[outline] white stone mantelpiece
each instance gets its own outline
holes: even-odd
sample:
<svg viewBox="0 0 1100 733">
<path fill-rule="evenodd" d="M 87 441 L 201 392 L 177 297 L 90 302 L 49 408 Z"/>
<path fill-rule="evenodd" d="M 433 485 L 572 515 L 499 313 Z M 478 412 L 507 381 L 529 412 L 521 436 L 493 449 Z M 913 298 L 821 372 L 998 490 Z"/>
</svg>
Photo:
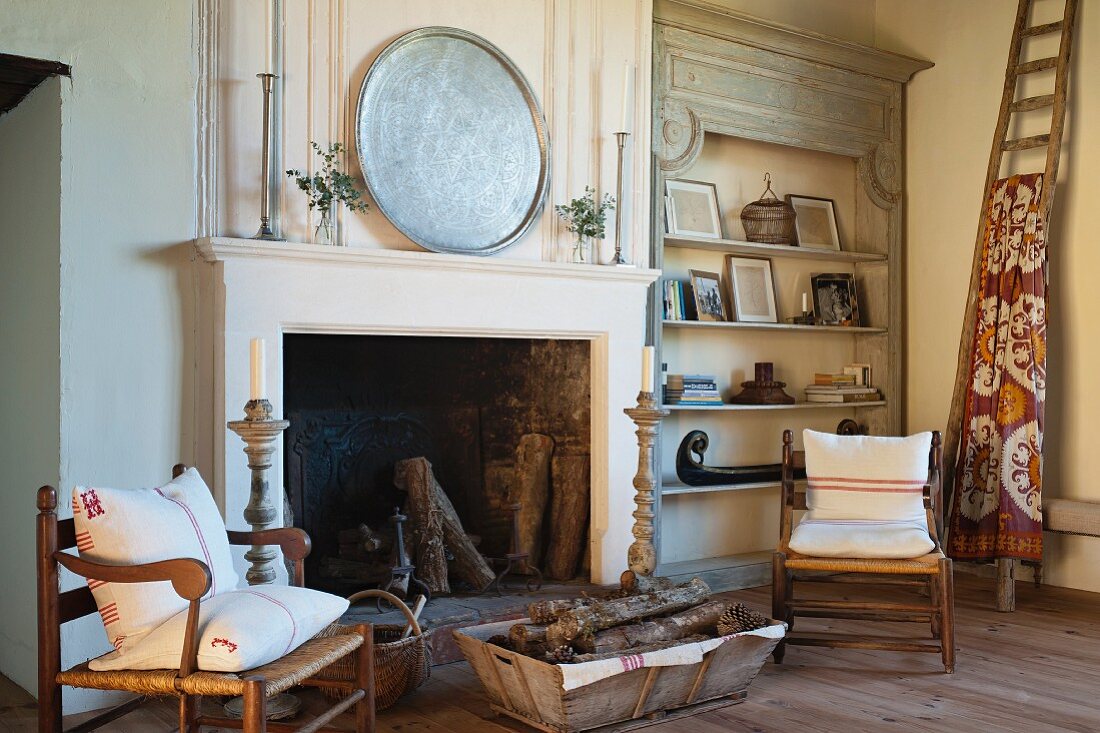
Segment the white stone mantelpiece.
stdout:
<svg viewBox="0 0 1100 733">
<path fill-rule="evenodd" d="M 214 490 L 231 527 L 244 526 L 242 512 L 247 501 L 249 475 L 240 439 L 226 428 L 226 421 L 241 418 L 248 397 L 249 339 L 266 338 L 266 380 L 276 416 L 282 416 L 282 336 L 286 333 L 318 333 L 583 339 L 591 343 L 592 503 L 591 507 L 592 581 L 613 584 L 625 567 L 634 507 L 632 479 L 638 462 L 632 423 L 622 410 L 634 404 L 640 381 L 640 351 L 645 339 L 646 287 L 660 275 L 655 270 L 360 248 L 349 248 L 225 238 L 204 238 L 196 241 L 209 313 L 198 335 L 200 347 L 210 352 L 211 373 L 198 379 L 212 390 L 211 451 Z M 271 486 L 283 487 L 281 445 L 273 460 Z"/>
</svg>

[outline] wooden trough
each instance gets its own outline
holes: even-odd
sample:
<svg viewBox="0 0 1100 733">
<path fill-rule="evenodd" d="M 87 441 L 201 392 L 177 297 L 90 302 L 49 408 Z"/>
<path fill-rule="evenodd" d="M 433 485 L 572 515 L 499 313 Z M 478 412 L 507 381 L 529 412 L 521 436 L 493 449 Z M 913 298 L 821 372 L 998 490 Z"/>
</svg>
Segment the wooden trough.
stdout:
<svg viewBox="0 0 1100 733">
<path fill-rule="evenodd" d="M 785 632 L 784 624 L 775 621 L 767 628 L 733 636 L 702 656 L 701 661 L 670 666 L 634 667 L 641 663 L 638 656 L 572 665 L 553 665 L 486 642 L 495 634 L 506 634 L 513 621 L 453 631 L 456 642 L 485 688 L 494 712 L 519 720 L 539 730 L 568 733 L 598 729 L 600 733 L 617 733 L 741 702 L 746 698 L 747 688 Z M 566 690 L 565 666 L 575 675 L 586 671 L 580 668 L 602 665 L 605 671 L 609 660 L 622 667 L 610 676 Z"/>
</svg>

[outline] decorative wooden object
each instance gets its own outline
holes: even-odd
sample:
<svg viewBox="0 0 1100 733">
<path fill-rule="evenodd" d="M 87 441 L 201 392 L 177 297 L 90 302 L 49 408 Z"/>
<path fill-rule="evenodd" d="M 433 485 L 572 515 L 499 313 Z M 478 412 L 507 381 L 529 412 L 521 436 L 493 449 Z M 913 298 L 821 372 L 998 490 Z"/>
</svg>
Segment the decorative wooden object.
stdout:
<svg viewBox="0 0 1100 733">
<path fill-rule="evenodd" d="M 1057 181 L 1065 116 L 1069 69 L 1077 5 L 1077 0 L 1066 0 L 1062 21 L 1028 27 L 1033 0 L 1020 0 L 1012 33 L 1001 101 L 984 185 L 982 201 L 999 178 L 1005 152 L 1045 147 L 1046 155 L 1042 191 L 1040 195 L 1040 213 L 1049 234 L 1050 218 Z M 945 483 L 950 501 L 954 500 L 955 473 L 961 440 L 966 396 L 970 373 L 969 365 L 973 335 L 977 321 L 979 287 L 983 265 L 982 258 L 985 218 L 983 210 L 979 216 L 970 283 L 958 354 L 956 374 L 944 448 L 946 459 Z M 1052 107 L 1050 133 L 1009 140 L 1012 114 Z M 998 611 L 1010 612 L 1015 610 L 1015 560 L 1001 557 L 997 562 L 996 607 Z M 1018 81 L 1026 75 L 1055 68 L 1053 94 L 1017 99 Z M 1059 48 L 1056 56 L 1023 62 L 1023 39 L 1047 34 L 1060 33 Z"/>
<path fill-rule="evenodd" d="M 795 398 L 785 393 L 784 388 L 787 383 L 774 380 L 773 364 L 769 362 L 757 362 L 755 366 L 755 380 L 741 382 L 742 392 L 730 399 L 731 403 L 738 404 L 795 404 Z"/>
<path fill-rule="evenodd" d="M 430 520 L 434 522 L 437 515 L 441 523 L 442 541 L 454 557 L 452 568 L 456 577 L 467 582 L 477 591 L 484 589 L 494 580 L 495 576 L 488 563 L 465 532 L 455 509 L 434 476 L 430 462 L 423 458 L 414 458 L 397 462 L 393 479 L 397 487 L 410 493 L 410 510 L 419 522 Z M 425 581 L 432 586 L 427 570 L 418 562 Z M 446 563 L 444 559 L 444 579 L 446 570 Z"/>
<path fill-rule="evenodd" d="M 249 500 L 243 513 L 245 519 L 251 526 L 253 533 L 267 530 L 275 520 L 277 512 L 271 497 L 267 473 L 271 465 L 271 457 L 275 449 L 277 440 L 289 425 L 289 421 L 272 418 L 272 405 L 267 399 L 259 399 L 246 402 L 244 420 L 231 421 L 227 423 L 228 428 L 240 436 L 245 443 L 245 452 L 248 457 L 248 467 L 252 473 Z M 273 546 L 254 545 L 243 555 L 252 565 L 245 574 L 249 585 L 272 584 L 276 576 L 274 564 L 278 554 Z"/>
<path fill-rule="evenodd" d="M 375 727 L 373 631 L 369 624 L 340 628 L 327 637 L 308 640 L 291 655 L 250 671 L 246 679 L 229 674 L 211 674 L 198 671 L 198 623 L 201 599 L 210 590 L 210 572 L 203 562 L 188 558 L 131 566 L 109 566 L 87 561 L 67 552 L 77 546 L 73 519 L 57 520 L 57 491 L 49 485 L 38 490 L 37 543 L 38 649 L 39 664 L 38 727 L 39 733 L 62 733 L 61 688 L 65 686 L 138 693 L 138 697 L 97 715 L 73 730 L 93 730 L 137 708 L 152 695 L 176 696 L 179 700 L 179 731 L 198 731 L 203 726 L 242 730 L 246 733 L 262 733 L 266 730 L 315 731 L 342 712 L 354 708 L 355 733 L 374 733 Z M 64 672 L 61 667 L 61 624 L 98 613 L 93 596 L 86 586 L 59 593 L 59 564 L 84 578 L 116 583 L 169 581 L 172 590 L 189 602 L 180 669 L 174 676 L 162 670 L 94 672 L 84 662 Z M 299 725 L 266 725 L 270 696 L 295 685 L 329 688 L 334 682 L 317 678 L 310 671 L 349 657 L 353 660 L 354 678 L 337 684 L 347 696 L 313 720 Z M 229 544 L 278 545 L 295 566 L 294 585 L 303 585 L 303 561 L 310 549 L 309 537 L 299 528 L 281 528 L 254 532 L 227 532 Z M 243 721 L 200 714 L 198 703 L 201 696 L 235 696 L 244 696 Z M 173 474 L 180 475 L 184 467 L 176 466 Z"/>
<path fill-rule="evenodd" d="M 550 496 L 550 469 L 554 446 L 552 438 L 541 434 L 527 434 L 522 436 L 516 449 L 515 482 L 512 494 L 512 501 L 522 505 L 518 518 L 515 551 L 527 554 L 532 564 L 536 566 L 541 565 L 544 542 L 543 533 L 545 513 Z"/>
<path fill-rule="evenodd" d="M 645 579 L 653 576 L 657 563 L 657 552 L 654 540 L 656 514 L 654 509 L 657 480 L 655 469 L 655 447 L 660 431 L 661 420 L 669 415 L 670 411 L 659 405 L 654 392 L 640 391 L 637 398 L 637 406 L 623 411 L 636 423 L 639 451 L 637 472 L 633 482 L 636 492 L 635 502 L 637 507 L 633 514 L 635 522 L 632 532 L 635 539 L 628 551 L 628 570 L 623 573 L 622 586 L 643 590 L 647 587 Z"/>
<path fill-rule="evenodd" d="M 575 577 L 588 533 L 588 523 L 583 519 L 589 515 L 590 489 L 590 457 L 586 455 L 554 455 L 551 462 L 552 494 L 550 517 L 551 536 L 549 540 L 544 566 L 547 577 L 557 580 L 569 580 Z"/>
<path fill-rule="evenodd" d="M 798 555 L 789 549 L 794 510 L 806 510 L 806 491 L 795 488 L 794 475 L 795 469 L 805 469 L 805 452 L 793 450 L 793 433 L 786 429 L 783 436 L 782 454 L 783 460 L 782 498 L 779 545 L 773 556 L 773 618 L 786 622 L 793 629 L 796 616 L 871 621 L 908 621 L 929 622 L 934 643 L 899 638 L 887 640 L 852 635 L 847 637 L 829 636 L 789 635 L 774 649 L 775 662 L 782 663 L 786 644 L 838 648 L 940 653 L 946 673 L 953 673 L 955 664 L 954 607 L 952 561 L 943 554 L 939 538 L 943 530 L 941 434 L 934 432 L 930 449 L 928 479 L 923 492 L 929 535 L 935 546 L 927 556 L 914 559 L 868 559 L 820 558 Z M 795 581 L 813 583 L 859 583 L 926 588 L 930 600 L 874 603 L 839 600 L 794 599 Z"/>
</svg>

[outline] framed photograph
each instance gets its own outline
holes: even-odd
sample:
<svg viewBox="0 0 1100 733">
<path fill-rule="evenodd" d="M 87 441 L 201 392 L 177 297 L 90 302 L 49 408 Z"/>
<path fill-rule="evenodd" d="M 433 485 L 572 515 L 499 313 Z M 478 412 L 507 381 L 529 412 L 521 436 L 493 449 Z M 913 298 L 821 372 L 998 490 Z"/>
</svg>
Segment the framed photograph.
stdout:
<svg viewBox="0 0 1100 733">
<path fill-rule="evenodd" d="M 722 230 L 716 186 L 712 183 L 683 180 L 667 180 L 665 184 L 668 203 L 668 230 L 669 234 L 720 239 L 722 236 Z"/>
<path fill-rule="evenodd" d="M 830 273 L 811 276 L 814 309 L 818 321 L 824 325 L 860 326 L 860 319 L 855 281 L 853 273 Z"/>
<path fill-rule="evenodd" d="M 795 211 L 795 236 L 797 245 L 804 247 L 840 251 L 841 247 L 836 220 L 834 201 L 830 199 L 789 194 L 784 197 Z"/>
<path fill-rule="evenodd" d="M 694 270 L 690 270 L 691 285 L 697 314 L 697 321 L 727 321 L 721 286 L 720 275 L 716 273 Z"/>
<path fill-rule="evenodd" d="M 726 259 L 726 270 L 733 306 L 734 320 L 744 322 L 778 323 L 776 297 L 770 260 L 766 259 L 740 257 L 729 255 Z"/>
</svg>

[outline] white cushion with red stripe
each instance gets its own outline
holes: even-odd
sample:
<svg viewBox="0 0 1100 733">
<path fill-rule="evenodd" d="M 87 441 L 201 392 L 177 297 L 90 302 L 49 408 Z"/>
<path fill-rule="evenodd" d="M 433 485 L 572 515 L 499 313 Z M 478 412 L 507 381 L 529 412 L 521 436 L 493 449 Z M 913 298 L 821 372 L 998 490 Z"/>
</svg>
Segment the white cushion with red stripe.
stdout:
<svg viewBox="0 0 1100 733">
<path fill-rule="evenodd" d="M 313 637 L 347 610 L 348 600 L 318 591 L 296 587 L 267 585 L 222 593 L 200 604 L 198 669 L 207 671 L 238 672 L 254 668 L 280 658 Z M 90 669 L 97 671 L 128 669 L 141 670 L 179 668 L 187 615 L 186 610 L 177 614 L 133 644 L 127 644 L 123 651 L 113 652 L 89 662 Z"/>
<path fill-rule="evenodd" d="M 212 574 L 212 587 L 209 596 L 235 589 L 239 580 L 234 568 L 224 524 L 210 491 L 196 470 L 192 468 L 163 487 L 155 489 L 117 489 L 79 486 L 74 488 L 72 500 L 78 547 L 81 556 L 91 561 L 115 565 L 139 564 L 178 558 L 196 558 L 207 564 Z M 169 582 L 141 583 L 106 583 L 90 579 L 88 583 L 95 598 L 110 642 L 122 653 L 144 636 L 187 607 L 187 602 L 177 595 Z"/>
<path fill-rule="evenodd" d="M 903 438 L 868 436 L 844 436 L 805 430 L 803 436 L 806 459 L 808 513 L 791 534 L 790 548 L 799 554 L 827 557 L 883 558 L 913 558 L 928 554 L 935 546 L 929 535 L 922 491 L 928 479 L 928 459 L 932 434 L 927 432 Z"/>
</svg>

